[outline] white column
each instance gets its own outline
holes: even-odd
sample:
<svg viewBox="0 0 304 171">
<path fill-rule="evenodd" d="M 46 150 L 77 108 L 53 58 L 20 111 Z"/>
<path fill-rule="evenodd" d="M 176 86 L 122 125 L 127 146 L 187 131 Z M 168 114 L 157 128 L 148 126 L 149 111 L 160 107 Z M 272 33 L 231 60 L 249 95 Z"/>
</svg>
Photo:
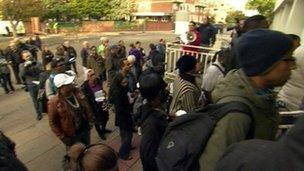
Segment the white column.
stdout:
<svg viewBox="0 0 304 171">
<path fill-rule="evenodd" d="M 288 33 L 292 34 L 296 34 L 300 36 L 302 34 L 304 26 L 304 18 L 303 20 L 304 12 L 304 1 L 302 0 L 294 0 L 294 2 L 289 16 L 286 23 L 285 32 Z"/>
<path fill-rule="evenodd" d="M 291 13 L 291 10 L 294 3 L 293 4 L 291 3 L 286 3 L 284 6 L 280 22 L 280 30 L 282 31 L 286 31 L 286 23 Z"/>
<path fill-rule="evenodd" d="M 177 11 L 176 13 L 175 30 L 175 34 L 185 34 L 188 30 L 189 19 L 190 13 L 186 11 Z"/>
</svg>

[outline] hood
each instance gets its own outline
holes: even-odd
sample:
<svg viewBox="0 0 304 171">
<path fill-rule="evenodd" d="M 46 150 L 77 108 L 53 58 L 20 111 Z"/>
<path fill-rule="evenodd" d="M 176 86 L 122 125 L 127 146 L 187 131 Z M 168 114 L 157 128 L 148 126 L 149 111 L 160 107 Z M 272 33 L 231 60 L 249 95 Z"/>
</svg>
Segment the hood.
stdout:
<svg viewBox="0 0 304 171">
<path fill-rule="evenodd" d="M 216 86 L 213 92 L 212 93 L 212 99 L 214 103 L 222 103 L 230 101 L 240 101 L 246 103 L 253 104 L 257 107 L 262 108 L 267 108 L 269 107 L 264 105 L 270 103 L 267 101 L 271 100 L 275 100 L 273 96 L 272 91 L 268 90 L 259 90 L 252 86 L 249 79 L 241 69 L 237 70 L 233 70 L 228 73 Z"/>
</svg>

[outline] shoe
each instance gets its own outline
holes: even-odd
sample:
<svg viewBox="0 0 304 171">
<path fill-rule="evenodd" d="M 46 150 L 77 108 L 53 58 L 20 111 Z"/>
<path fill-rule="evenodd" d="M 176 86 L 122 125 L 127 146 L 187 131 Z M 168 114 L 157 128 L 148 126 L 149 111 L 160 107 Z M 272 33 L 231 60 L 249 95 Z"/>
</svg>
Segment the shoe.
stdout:
<svg viewBox="0 0 304 171">
<path fill-rule="evenodd" d="M 36 119 L 38 120 L 38 121 L 42 119 L 42 115 L 38 115 Z"/>
</svg>

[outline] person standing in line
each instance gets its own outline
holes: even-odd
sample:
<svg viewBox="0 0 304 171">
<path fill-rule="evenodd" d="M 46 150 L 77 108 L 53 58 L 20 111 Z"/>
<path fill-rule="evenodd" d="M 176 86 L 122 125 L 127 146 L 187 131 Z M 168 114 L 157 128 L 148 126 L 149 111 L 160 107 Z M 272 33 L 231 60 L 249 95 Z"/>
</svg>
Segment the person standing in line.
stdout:
<svg viewBox="0 0 304 171">
<path fill-rule="evenodd" d="M 63 44 L 63 49 L 64 47 L 65 54 L 67 58 L 67 59 L 69 62 L 73 67 L 74 71 L 76 74 L 77 75 L 78 75 L 76 63 L 77 55 L 77 53 L 74 47 L 70 46 L 70 42 L 69 41 L 65 41 Z"/>
<path fill-rule="evenodd" d="M 75 76 L 70 76 L 64 73 L 61 73 L 56 75 L 54 79 L 54 83 L 58 90 L 56 95 L 48 101 L 48 110 L 49 124 L 54 134 L 69 148 L 74 144 L 79 142 L 89 146 L 90 143 L 90 129 L 92 122 L 92 113 L 84 95 L 83 94 L 80 89 L 75 87 L 74 83 Z"/>
<path fill-rule="evenodd" d="M 32 100 L 33 104 L 35 108 L 37 118 L 35 119 L 40 120 L 42 119 L 42 114 L 39 108 L 38 99 L 37 100 L 39 88 L 39 78 L 40 74 L 43 70 L 42 64 L 39 62 L 34 60 L 33 57 L 29 51 L 26 50 L 22 52 L 22 58 L 25 62 L 21 64 L 20 65 L 20 76 L 24 78 L 25 79 L 25 83 L 27 87 L 29 94 Z"/>
<path fill-rule="evenodd" d="M 15 78 L 16 82 L 16 84 L 21 84 L 21 79 L 19 74 L 20 70 L 19 69 L 19 65 L 24 62 L 21 58 L 21 53 L 20 49 L 18 49 L 15 43 L 11 42 L 9 45 L 8 49 L 6 53 L 6 57 L 11 64 Z"/>
<path fill-rule="evenodd" d="M 54 55 L 50 49 L 46 46 L 44 46 L 42 52 L 42 63 L 45 70 L 47 70 L 50 68 L 47 68 L 49 63 L 51 62 L 54 57 Z"/>
<path fill-rule="evenodd" d="M 291 70 L 295 69 L 295 58 L 292 56 L 294 47 L 291 40 L 286 34 L 276 31 L 265 29 L 255 29 L 241 36 L 236 45 L 236 52 L 241 68 L 236 70 L 232 70 L 217 84 L 212 92 L 212 99 L 214 104 L 221 104 L 229 102 L 238 102 L 247 106 L 250 111 L 250 114 L 239 111 L 231 111 L 218 121 L 211 135 L 199 160 L 201 169 L 205 171 L 214 171 L 216 164 L 227 148 L 235 143 L 248 139 L 275 140 L 277 133 L 280 119 L 277 107 L 275 101 L 275 94 L 272 90 L 276 87 L 284 85 L 291 75 Z"/>
<path fill-rule="evenodd" d="M 178 77 L 173 84 L 173 96 L 169 111 L 170 115 L 175 116 L 175 113 L 180 110 L 185 110 L 183 111 L 189 112 L 191 111 L 200 105 L 199 100 L 201 92 L 200 89 L 197 84 L 195 75 L 197 71 L 197 61 L 195 57 L 187 55 L 183 55 L 185 56 L 180 57 L 176 64 L 176 66 L 179 70 L 179 75 Z"/>
<path fill-rule="evenodd" d="M 106 140 L 106 138 L 105 134 L 113 132 L 105 128 L 109 119 L 109 113 L 106 107 L 107 104 L 105 91 L 103 90 L 102 86 L 102 81 L 100 80 L 98 75 L 96 75 L 95 71 L 91 69 L 86 69 L 85 74 L 84 82 L 81 86 L 82 90 L 88 101 L 88 103 L 91 109 L 92 109 L 92 113 L 95 119 L 95 127 L 97 132 L 99 136 L 102 140 Z"/>
<path fill-rule="evenodd" d="M 4 89 L 6 94 L 14 92 L 15 89 L 14 88 L 12 84 L 10 74 L 10 70 L 8 66 L 9 62 L 6 59 L 2 50 L 0 48 L 0 80 L 1 84 Z"/>
<path fill-rule="evenodd" d="M 87 65 L 87 68 L 90 69 L 94 70 L 94 71 L 96 75 L 99 79 L 101 82 L 105 81 L 105 77 L 104 73 L 106 69 L 105 66 L 105 59 L 100 56 L 97 52 L 97 48 L 94 46 L 93 45 L 90 49 L 90 54 Z"/>
<path fill-rule="evenodd" d="M 81 50 L 81 54 L 82 64 L 84 67 L 87 67 L 87 64 L 90 53 L 90 48 L 89 43 L 88 41 L 84 41 L 82 45 L 83 46 Z"/>
<path fill-rule="evenodd" d="M 45 83 L 45 88 L 46 98 L 49 99 L 50 99 L 55 96 L 57 92 L 57 88 L 54 83 L 54 78 L 57 74 L 62 73 L 64 73 L 66 70 L 66 65 L 65 60 L 64 58 L 56 57 L 52 59 L 51 64 L 51 68 L 52 70 L 48 78 Z"/>
<path fill-rule="evenodd" d="M 140 116 L 140 122 L 142 137 L 140 147 L 140 156 L 144 171 L 158 171 L 156 163 L 155 158 L 157 154 L 157 150 L 160 143 L 162 137 L 165 132 L 166 128 L 168 124 L 167 117 L 166 113 L 162 106 L 164 102 L 165 103 L 167 99 L 164 92 L 166 87 L 166 83 L 163 80 L 161 76 L 155 73 L 151 73 L 142 77 L 139 82 L 139 89 L 142 97 L 146 99 L 147 103 L 143 105 Z"/>
<path fill-rule="evenodd" d="M 133 122 L 131 113 L 132 111 L 132 103 L 129 98 L 128 95 L 128 81 L 125 74 L 118 72 L 115 77 L 110 88 L 110 99 L 109 99 L 112 104 L 114 104 L 115 112 L 115 125 L 119 127 L 119 129 L 121 140 L 121 145 L 119 151 L 119 157 L 123 160 L 131 160 L 130 152 L 132 148 L 131 143 L 132 143 L 133 131 L 132 133 L 133 126 Z"/>
<path fill-rule="evenodd" d="M 119 48 L 118 53 L 119 58 L 125 58 L 127 54 L 125 44 L 123 40 L 119 40 L 118 45 Z"/>
</svg>

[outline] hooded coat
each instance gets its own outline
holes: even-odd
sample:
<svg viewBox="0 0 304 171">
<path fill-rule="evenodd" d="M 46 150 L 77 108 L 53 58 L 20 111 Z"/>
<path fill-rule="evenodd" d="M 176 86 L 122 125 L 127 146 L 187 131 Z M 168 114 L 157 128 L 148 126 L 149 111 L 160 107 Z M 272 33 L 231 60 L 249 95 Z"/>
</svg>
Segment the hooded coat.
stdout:
<svg viewBox="0 0 304 171">
<path fill-rule="evenodd" d="M 303 135 L 304 129 L 304 116 L 299 118 L 294 127 L 289 130 L 280 140 L 276 142 L 272 141 L 260 140 L 252 140 L 240 142 L 235 144 L 228 148 L 219 162 L 216 168 L 216 171 L 222 171 L 220 170 L 231 171 L 257 171 L 255 170 L 264 171 L 297 171 L 304 170 L 304 139 Z"/>
<path fill-rule="evenodd" d="M 269 140 L 274 140 L 277 131 L 279 120 L 279 115 L 276 109 L 274 97 L 271 90 L 259 90 L 252 86 L 249 79 L 242 70 L 231 70 L 223 80 L 219 82 L 212 93 L 212 99 L 214 103 L 222 103 L 236 101 L 246 104 L 251 110 L 251 118 L 249 115 L 239 112 L 230 112 L 217 123 L 203 153 L 200 158 L 200 166 L 202 170 L 214 170 L 215 165 L 229 145 L 245 140 L 243 139 L 253 138 Z"/>
</svg>

